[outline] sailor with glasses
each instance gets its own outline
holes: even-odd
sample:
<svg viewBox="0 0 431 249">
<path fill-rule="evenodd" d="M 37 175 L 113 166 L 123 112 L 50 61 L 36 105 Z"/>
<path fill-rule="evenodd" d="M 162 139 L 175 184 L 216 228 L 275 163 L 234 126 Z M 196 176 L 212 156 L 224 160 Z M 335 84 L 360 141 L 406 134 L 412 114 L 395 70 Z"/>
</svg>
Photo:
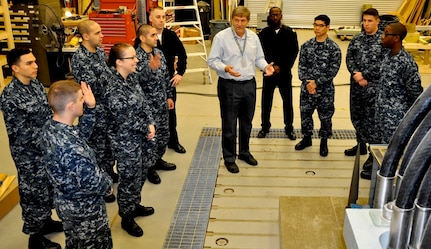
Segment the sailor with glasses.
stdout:
<svg viewBox="0 0 431 249">
<path fill-rule="evenodd" d="M 301 46 L 299 60 L 298 72 L 301 83 L 300 102 L 301 124 L 301 131 L 303 135 L 303 139 L 295 146 L 295 150 L 302 150 L 312 145 L 312 138 L 314 126 L 312 115 L 316 109 L 321 123 L 321 127 L 319 133 L 321 139 L 320 148 L 320 155 L 324 157 L 328 155 L 327 139 L 332 136 L 332 117 L 334 113 L 334 89 L 333 78 L 337 75 L 341 62 L 341 51 L 337 44 L 331 39 L 328 36 L 330 20 L 328 16 L 324 15 L 318 15 L 313 22 L 315 38 L 310 39 Z"/>
<path fill-rule="evenodd" d="M 379 143 L 384 144 L 388 144 L 394 132 L 407 111 L 422 92 L 421 79 L 418 71 L 418 67 L 412 56 L 406 51 L 402 45 L 402 40 L 406 37 L 407 31 L 403 24 L 398 22 L 390 24 L 386 27 L 382 36 L 382 43 L 385 48 L 389 48 L 383 54 L 383 59 L 381 63 L 380 74 L 380 79 L 376 94 L 376 123 L 377 137 L 380 138 Z"/>
</svg>

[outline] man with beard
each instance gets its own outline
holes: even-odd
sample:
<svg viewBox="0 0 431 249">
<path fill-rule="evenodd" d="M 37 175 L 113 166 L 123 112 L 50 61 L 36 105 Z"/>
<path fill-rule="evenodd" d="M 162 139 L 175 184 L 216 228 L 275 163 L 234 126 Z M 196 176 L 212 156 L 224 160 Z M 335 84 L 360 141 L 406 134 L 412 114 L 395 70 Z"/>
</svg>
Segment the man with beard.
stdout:
<svg viewBox="0 0 431 249">
<path fill-rule="evenodd" d="M 272 107 L 274 91 L 277 86 L 283 101 L 284 131 L 290 140 L 295 140 L 296 136 L 293 130 L 292 84 L 292 75 L 291 70 L 299 51 L 297 35 L 291 28 L 281 23 L 282 17 L 282 10 L 278 7 L 272 7 L 269 12 L 269 15 L 267 20 L 268 26 L 258 33 L 267 62 L 273 62 L 275 73 L 271 76 L 263 76 L 262 102 L 261 123 L 262 128 L 257 135 L 258 138 L 264 138 L 270 130 L 271 125 L 270 120 L 270 115 Z"/>
</svg>

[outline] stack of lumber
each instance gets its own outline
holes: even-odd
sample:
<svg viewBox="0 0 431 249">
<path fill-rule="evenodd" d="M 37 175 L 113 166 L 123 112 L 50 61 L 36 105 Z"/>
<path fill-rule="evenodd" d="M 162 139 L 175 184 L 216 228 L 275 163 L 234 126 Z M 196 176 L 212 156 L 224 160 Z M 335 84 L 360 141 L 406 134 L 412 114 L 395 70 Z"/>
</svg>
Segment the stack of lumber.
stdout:
<svg viewBox="0 0 431 249">
<path fill-rule="evenodd" d="M 396 14 L 403 23 L 411 23 L 419 25 L 428 25 L 431 21 L 430 14 L 431 16 L 431 0 L 404 0 Z"/>
</svg>

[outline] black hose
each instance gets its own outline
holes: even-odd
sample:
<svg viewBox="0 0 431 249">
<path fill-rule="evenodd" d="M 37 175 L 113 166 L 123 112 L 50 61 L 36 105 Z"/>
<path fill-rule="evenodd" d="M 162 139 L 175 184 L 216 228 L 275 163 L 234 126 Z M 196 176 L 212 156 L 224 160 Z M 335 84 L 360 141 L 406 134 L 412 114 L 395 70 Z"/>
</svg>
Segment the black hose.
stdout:
<svg viewBox="0 0 431 249">
<path fill-rule="evenodd" d="M 427 165 L 428 169 L 420 185 L 419 190 L 417 197 L 417 204 L 421 207 L 426 208 L 430 208 L 431 206 L 431 171 L 429 165 Z"/>
<path fill-rule="evenodd" d="M 403 155 L 402 162 L 398 170 L 398 175 L 403 176 L 407 167 L 409 161 L 410 161 L 411 157 L 419 144 L 428 131 L 431 127 L 431 110 L 422 121 L 412 136 L 407 145 Z"/>
<path fill-rule="evenodd" d="M 416 100 L 405 115 L 404 117 L 395 131 L 390 141 L 386 152 L 384 156 L 380 170 L 380 175 L 384 177 L 394 177 L 396 172 L 397 167 L 406 145 L 408 142 L 411 136 L 419 124 L 431 109 L 431 87 L 427 87 L 427 88 Z"/>
<path fill-rule="evenodd" d="M 413 154 L 407 166 L 407 170 L 405 172 L 403 180 L 400 186 L 398 195 L 396 199 L 396 206 L 402 209 L 409 209 L 413 208 L 415 199 L 420 185 L 431 163 L 431 130 L 427 132 L 427 133 L 418 146 L 416 150 Z"/>
</svg>

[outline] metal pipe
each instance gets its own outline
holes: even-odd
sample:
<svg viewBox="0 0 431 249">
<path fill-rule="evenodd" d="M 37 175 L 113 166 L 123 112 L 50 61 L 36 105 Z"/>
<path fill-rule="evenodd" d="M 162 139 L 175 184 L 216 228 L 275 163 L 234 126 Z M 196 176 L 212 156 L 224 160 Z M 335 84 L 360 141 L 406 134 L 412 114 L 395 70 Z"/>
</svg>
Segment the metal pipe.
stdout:
<svg viewBox="0 0 431 249">
<path fill-rule="evenodd" d="M 385 177 L 380 174 L 380 170 L 377 171 L 376 186 L 375 193 L 373 203 L 373 208 L 383 208 L 386 203 L 392 200 L 391 198 L 392 196 L 394 177 Z"/>
<path fill-rule="evenodd" d="M 428 173 L 431 162 L 431 130 L 429 130 L 417 147 L 409 162 L 399 189 L 399 192 L 395 202 L 393 217 L 391 221 L 389 244 L 388 248 L 401 249 L 407 248 L 409 242 L 411 230 L 412 220 L 410 221 L 411 212 L 408 210 L 413 210 L 414 206 L 414 201 L 418 195 L 419 188 L 421 188 L 421 192 L 423 192 L 421 199 L 427 203 L 431 202 L 430 192 L 431 176 L 431 172 Z M 421 206 L 419 197 L 418 199 L 418 204 Z M 425 176 L 427 176 L 426 180 L 424 181 Z"/>
<path fill-rule="evenodd" d="M 426 224 L 431 213 L 431 208 L 429 207 L 423 207 L 418 204 L 416 198 L 415 205 L 415 209 L 413 219 L 411 234 L 411 236 L 408 249 L 415 249 L 419 248 L 423 237 Z"/>
<path fill-rule="evenodd" d="M 389 240 L 388 249 L 406 249 L 410 239 L 410 235 L 413 213 L 413 208 L 408 209 L 404 209 L 394 206 L 390 227 Z"/>
<path fill-rule="evenodd" d="M 422 239 L 418 248 L 421 249 L 429 249 L 429 248 L 431 244 L 431 219 L 429 218 L 428 218 Z"/>
</svg>

